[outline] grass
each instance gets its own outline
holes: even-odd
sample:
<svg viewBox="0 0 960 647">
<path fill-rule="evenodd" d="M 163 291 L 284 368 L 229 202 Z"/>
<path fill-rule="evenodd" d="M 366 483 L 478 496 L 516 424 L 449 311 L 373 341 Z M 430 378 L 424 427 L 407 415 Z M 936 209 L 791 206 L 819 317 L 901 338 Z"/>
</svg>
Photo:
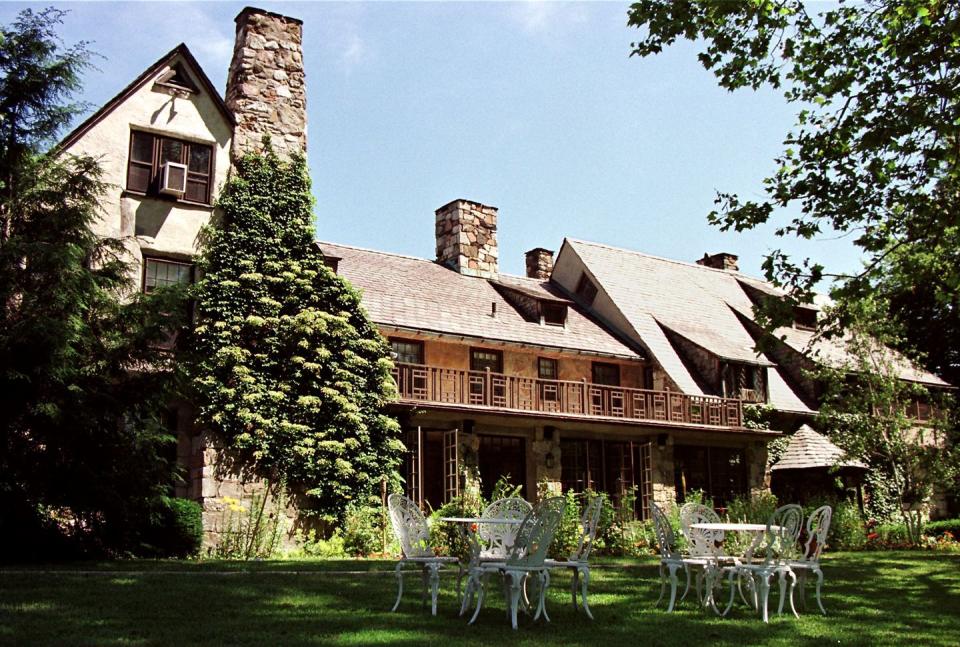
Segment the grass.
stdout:
<svg viewBox="0 0 960 647">
<path fill-rule="evenodd" d="M 437 618 L 421 608 L 414 577 L 408 578 L 405 597 L 397 613 L 389 613 L 396 591 L 391 562 L 378 560 L 305 562 L 275 561 L 254 563 L 135 561 L 0 570 L 0 644 L 193 645 L 294 645 L 443 644 L 453 646 L 515 642 L 519 644 L 686 645 L 806 644 L 893 645 L 909 641 L 917 645 L 956 645 L 960 634 L 960 555 L 912 552 L 839 553 L 825 557 L 824 601 L 830 616 L 813 612 L 812 590 L 807 612 L 799 619 L 773 616 L 766 626 L 741 607 L 723 619 L 696 609 L 689 599 L 670 615 L 652 607 L 659 592 L 655 560 L 602 560 L 595 568 L 590 589 L 595 622 L 569 608 L 569 575 L 558 573 L 553 580 L 548 607 L 552 620 L 549 624 L 521 618 L 519 631 L 510 630 L 501 599 L 487 603 L 475 627 L 457 617 L 454 578 L 445 576 Z"/>
</svg>

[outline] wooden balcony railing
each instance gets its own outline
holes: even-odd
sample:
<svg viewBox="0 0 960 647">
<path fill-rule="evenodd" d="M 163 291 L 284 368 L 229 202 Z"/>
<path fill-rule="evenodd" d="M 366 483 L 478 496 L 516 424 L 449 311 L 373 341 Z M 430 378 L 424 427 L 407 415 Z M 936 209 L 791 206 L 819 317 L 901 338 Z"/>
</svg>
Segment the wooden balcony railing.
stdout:
<svg viewBox="0 0 960 647">
<path fill-rule="evenodd" d="M 741 427 L 743 423 L 741 400 L 602 385 L 581 381 L 548 380 L 507 375 L 488 371 L 473 371 L 412 364 L 396 364 L 393 373 L 401 401 L 473 406 L 515 411 L 578 416 L 671 422 L 720 427 Z"/>
</svg>

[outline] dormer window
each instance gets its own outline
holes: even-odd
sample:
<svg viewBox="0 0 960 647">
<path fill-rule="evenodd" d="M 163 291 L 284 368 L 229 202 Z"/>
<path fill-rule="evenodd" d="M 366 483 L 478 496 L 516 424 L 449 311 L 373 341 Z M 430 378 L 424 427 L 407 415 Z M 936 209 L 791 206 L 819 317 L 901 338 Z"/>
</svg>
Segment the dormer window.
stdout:
<svg viewBox="0 0 960 647">
<path fill-rule="evenodd" d="M 794 308 L 794 327 L 801 330 L 815 331 L 817 327 L 817 309 L 800 306 Z"/>
<path fill-rule="evenodd" d="M 723 397 L 738 399 L 748 402 L 761 403 L 767 402 L 767 390 L 766 367 L 756 365 L 730 362 L 724 364 L 722 375 L 723 379 Z"/>
<path fill-rule="evenodd" d="M 592 305 L 598 291 L 596 286 L 589 278 L 586 273 L 582 273 L 576 289 L 576 295 L 588 306 Z"/>
<path fill-rule="evenodd" d="M 197 92 L 197 87 L 185 70 L 181 63 L 177 63 L 160 75 L 155 82 L 154 90 L 172 92 L 176 95 L 193 93 Z"/>
<path fill-rule="evenodd" d="M 541 301 L 540 308 L 541 320 L 543 324 L 562 327 L 566 325 L 567 308 L 566 304 L 553 302 Z"/>
</svg>

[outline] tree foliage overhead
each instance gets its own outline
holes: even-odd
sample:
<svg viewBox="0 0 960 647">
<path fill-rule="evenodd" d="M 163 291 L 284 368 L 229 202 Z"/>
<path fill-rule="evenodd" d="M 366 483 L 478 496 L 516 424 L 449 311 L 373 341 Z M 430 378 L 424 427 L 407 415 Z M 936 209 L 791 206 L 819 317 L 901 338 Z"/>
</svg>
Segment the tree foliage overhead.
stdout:
<svg viewBox="0 0 960 647">
<path fill-rule="evenodd" d="M 398 425 L 382 412 L 393 391 L 387 345 L 361 309 L 359 294 L 327 267 L 314 239 L 309 178 L 303 156 L 281 161 L 268 145 L 262 154 L 251 153 L 239 160 L 219 199 L 223 222 L 210 230 L 200 264 L 204 275 L 198 286 L 194 382 L 200 394 L 200 421 L 219 437 L 240 466 L 274 483 L 283 482 L 306 495 L 309 506 L 323 514 L 340 515 L 348 503 L 378 490 L 382 478 L 392 478 L 402 449 Z"/>
<path fill-rule="evenodd" d="M 633 45 L 633 55 L 652 56 L 681 38 L 702 43 L 699 59 L 725 89 L 782 87 L 786 100 L 798 106 L 796 124 L 786 136 L 772 174 L 764 180 L 764 196 L 757 200 L 721 192 L 709 220 L 723 229 L 746 230 L 777 218 L 779 208 L 794 207 L 799 214 L 780 224 L 776 235 L 811 239 L 840 232 L 850 235 L 866 257 L 862 273 L 839 277 L 834 295 L 842 306 L 872 293 L 888 300 L 890 313 L 904 324 L 910 337 L 923 348 L 923 323 L 909 320 L 913 301 L 919 300 L 957 340 L 960 334 L 960 270 L 960 3 L 941 0 L 873 0 L 824 6 L 795 0 L 753 0 L 748 2 L 673 0 L 640 0 L 629 10 L 629 24 L 644 30 L 643 39 Z M 796 261 L 778 249 L 765 258 L 766 277 L 789 289 L 796 299 L 809 300 L 814 286 L 828 270 L 808 260 Z M 928 348 L 932 368 L 960 379 L 960 345 L 953 343 L 946 349 Z M 851 316 L 840 307 L 836 323 L 848 323 Z"/>
<path fill-rule="evenodd" d="M 155 501 L 174 483 L 173 439 L 164 426 L 163 414 L 177 382 L 168 357 L 154 350 L 176 319 L 178 296 L 167 292 L 147 297 L 121 298 L 131 286 L 128 261 L 122 243 L 97 237 L 90 228 L 99 217 L 99 198 L 106 189 L 97 160 L 43 150 L 68 123 L 79 107 L 65 102 L 90 58 L 83 46 L 63 49 L 54 33 L 64 14 L 53 9 L 37 13 L 27 10 L 8 28 L 0 28 L 0 212 L 4 221 L 0 244 L 0 389 L 5 403 L 0 408 L 0 536 L 21 546 L 17 558 L 45 548 L 36 534 L 84 540 L 87 548 L 115 551 L 137 551 L 137 526 Z"/>
</svg>

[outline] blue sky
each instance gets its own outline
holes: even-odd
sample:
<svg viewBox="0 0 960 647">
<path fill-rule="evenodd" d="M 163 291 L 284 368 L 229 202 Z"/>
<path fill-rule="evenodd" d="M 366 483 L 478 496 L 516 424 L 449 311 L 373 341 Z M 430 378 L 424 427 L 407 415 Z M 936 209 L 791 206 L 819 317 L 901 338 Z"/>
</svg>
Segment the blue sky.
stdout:
<svg viewBox="0 0 960 647">
<path fill-rule="evenodd" d="M 696 61 L 696 47 L 684 42 L 651 59 L 629 58 L 630 44 L 640 33 L 626 26 L 627 3 L 261 3 L 256 5 L 304 20 L 309 123 L 309 156 L 315 196 L 318 238 L 429 258 L 434 256 L 433 210 L 457 197 L 498 206 L 501 271 L 523 274 L 523 252 L 538 245 L 557 250 L 564 236 L 607 243 L 690 262 L 708 252 L 727 251 L 740 255 L 740 269 L 759 276 L 763 252 L 779 247 L 820 260 L 836 271 L 856 270 L 859 256 L 846 240 L 802 244 L 773 237 L 773 225 L 745 233 L 722 233 L 705 222 L 717 189 L 757 197 L 795 112 L 776 91 L 726 93 Z M 83 98 L 96 106 L 108 100 L 151 63 L 180 42 L 187 44 L 222 93 L 233 42 L 233 18 L 246 3 L 52 3 L 71 10 L 60 33 L 67 44 L 86 39 L 104 58 L 86 77 Z M 0 22 L 9 23 L 20 8 L 47 4 L 0 4 Z"/>
</svg>

